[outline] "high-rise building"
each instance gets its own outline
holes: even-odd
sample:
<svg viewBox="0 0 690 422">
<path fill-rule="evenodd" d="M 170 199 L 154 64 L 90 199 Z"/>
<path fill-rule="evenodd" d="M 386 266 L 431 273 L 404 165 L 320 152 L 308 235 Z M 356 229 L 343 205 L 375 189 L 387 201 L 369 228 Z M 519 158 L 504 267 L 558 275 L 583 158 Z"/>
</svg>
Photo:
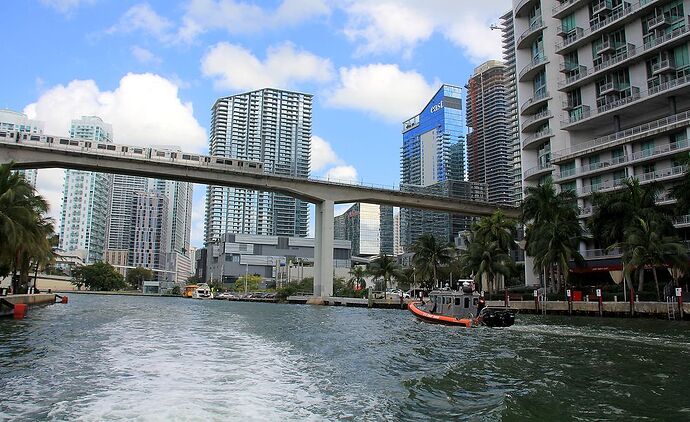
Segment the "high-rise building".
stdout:
<svg viewBox="0 0 690 422">
<path fill-rule="evenodd" d="M 44 122 L 36 120 L 29 119 L 27 115 L 25 114 L 5 109 L 0 109 L 0 130 L 5 131 L 15 131 L 28 134 L 42 134 L 44 129 Z M 35 187 L 36 186 L 37 170 L 33 169 L 27 170 L 17 170 L 17 173 L 22 174 L 28 183 Z"/>
<path fill-rule="evenodd" d="M 265 173 L 307 178 L 310 171 L 310 155 L 312 104 L 312 95 L 268 88 L 218 99 L 214 104 L 210 134 L 210 155 L 215 156 L 262 161 Z M 307 235 L 308 225 L 308 203 L 275 193 L 260 192 L 247 189 L 216 186 L 208 186 L 206 202 L 205 241 L 210 242 L 225 233 L 236 233 L 303 237 Z"/>
<path fill-rule="evenodd" d="M 60 248 L 68 252 L 76 252 L 83 255 L 84 262 L 88 264 L 103 260 L 106 245 L 107 227 L 109 212 L 109 200 L 112 184 L 112 176 L 107 174 L 94 172 L 74 170 L 65 170 L 62 204 L 60 219 Z M 76 119 L 71 121 L 70 135 L 72 139 L 88 140 L 107 143 L 113 141 L 113 133 L 112 126 L 96 116 L 84 116 L 80 119 Z"/>
<path fill-rule="evenodd" d="M 153 191 L 140 191 L 135 193 L 132 203 L 132 209 L 133 221 L 130 236 L 131 251 L 129 257 L 129 264 L 134 267 L 140 267 L 157 270 L 166 268 L 168 257 L 167 250 L 170 234 L 168 222 L 168 200 L 164 194 Z"/>
<path fill-rule="evenodd" d="M 507 99 L 507 116 L 509 127 L 512 158 L 512 164 L 511 175 L 513 183 L 512 200 L 515 205 L 519 204 L 522 199 L 523 192 L 522 183 L 521 148 L 518 112 L 515 43 L 513 16 L 512 10 L 501 16 L 501 24 L 503 55 L 503 59 L 505 67 L 506 101 Z"/>
<path fill-rule="evenodd" d="M 401 148 L 401 189 L 429 193 L 443 191 L 442 183 L 450 180 L 461 181 L 465 178 L 464 161 L 465 128 L 462 109 L 462 92 L 460 87 L 444 84 L 422 110 L 419 114 L 403 122 L 403 144 Z M 401 245 L 404 251 L 408 251 L 419 236 L 425 233 L 431 233 L 443 241 L 449 241 L 452 237 L 449 214 L 411 209 L 401 209 Z"/>
<path fill-rule="evenodd" d="M 385 254 L 393 255 L 393 207 L 389 206 L 361 203 L 356 203 L 342 214 L 334 218 L 334 238 L 340 240 L 347 240 L 351 242 L 351 249 L 353 257 L 368 257 Z"/>
<path fill-rule="evenodd" d="M 492 60 L 486 62 L 475 68 L 474 73 L 469 80 L 467 85 L 466 102 L 467 124 L 470 129 L 467 138 L 468 178 L 470 182 L 486 183 L 488 187 L 488 201 L 493 203 L 508 204 L 513 203 L 513 180 L 511 176 L 512 156 L 506 94 L 506 68 L 501 61 Z"/>
<path fill-rule="evenodd" d="M 619 189 L 626 177 L 637 178 L 642 184 L 660 182 L 664 190 L 657 199 L 658 204 L 672 203 L 667 190 L 686 170 L 675 159 L 678 153 L 689 153 L 688 128 L 690 124 L 690 62 L 688 50 L 690 27 L 687 16 L 690 5 L 688 0 L 626 2 L 619 0 L 593 1 L 513 0 L 514 32 L 520 35 L 515 42 L 518 89 L 524 186 L 533 186 L 552 178 L 560 190 L 571 190 L 576 193 L 581 219 L 592 214 L 592 193 Z M 582 242 L 581 252 L 586 259 L 598 261 L 590 267 L 608 270 L 620 256 L 614 251 L 595 249 L 591 242 Z M 528 258 L 526 275 L 528 284 L 535 279 Z"/>
<path fill-rule="evenodd" d="M 150 268 L 156 273 L 159 280 L 174 283 L 183 283 L 190 274 L 192 258 L 189 245 L 191 226 L 192 194 L 192 183 L 154 179 L 125 175 L 114 175 L 112 193 L 110 200 L 110 223 L 108 229 L 108 240 L 106 254 L 106 261 L 114 265 L 123 273 L 129 268 L 151 264 Z M 157 195 L 165 198 L 163 202 L 159 200 L 144 202 L 150 208 L 157 206 L 162 207 L 155 211 L 149 210 L 150 215 L 165 213 L 164 217 L 157 218 L 156 222 L 166 226 L 152 232 L 148 246 L 142 250 L 143 244 L 133 240 L 139 233 L 150 232 L 149 219 L 139 216 L 136 205 L 142 198 L 147 198 L 152 195 Z M 150 255 L 152 247 L 159 256 L 153 260 Z M 159 147 L 160 148 L 179 151 L 179 147 Z M 143 260 L 141 256 L 148 256 L 147 260 Z"/>
<path fill-rule="evenodd" d="M 399 210 L 393 214 L 393 255 L 397 256 L 403 253 L 403 250 L 401 244 L 400 221 L 400 210 Z"/>
</svg>

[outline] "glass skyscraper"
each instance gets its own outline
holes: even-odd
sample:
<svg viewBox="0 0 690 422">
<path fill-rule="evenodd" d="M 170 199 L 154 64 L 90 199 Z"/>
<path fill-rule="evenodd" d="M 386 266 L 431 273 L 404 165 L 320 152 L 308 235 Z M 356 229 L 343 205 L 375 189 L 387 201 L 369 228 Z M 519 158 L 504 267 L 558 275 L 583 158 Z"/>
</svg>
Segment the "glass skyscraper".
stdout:
<svg viewBox="0 0 690 422">
<path fill-rule="evenodd" d="M 30 119 L 25 114 L 5 109 L 0 109 L 0 130 L 15 131 L 30 134 L 43 134 L 44 122 Z M 33 186 L 36 187 L 37 170 L 33 169 L 28 169 L 26 170 L 17 170 L 16 172 L 23 175 L 27 182 Z"/>
<path fill-rule="evenodd" d="M 365 257 L 386 254 L 393 255 L 393 207 L 389 206 L 360 203 L 356 203 L 342 214 L 334 218 L 334 238 L 338 240 L 349 240 L 351 243 L 352 257 L 358 256 Z"/>
<path fill-rule="evenodd" d="M 265 173 L 307 178 L 310 171 L 310 158 L 312 95 L 274 89 L 262 89 L 218 99 L 214 105 L 210 137 L 210 155 L 231 158 L 262 161 Z M 205 242 L 209 243 L 227 233 L 233 233 L 297 237 L 306 237 L 308 228 L 308 203 L 283 195 L 240 188 L 234 188 L 210 185 L 207 189 L 205 229 Z"/>
<path fill-rule="evenodd" d="M 401 190 L 450 195 L 457 191 L 464 192 L 468 189 L 448 189 L 448 181 L 461 182 L 465 180 L 465 126 L 462 107 L 462 90 L 458 86 L 443 84 L 419 114 L 403 122 L 403 144 L 401 150 Z M 401 209 L 400 218 L 400 241 L 402 249 L 407 252 L 411 246 L 422 234 L 430 233 L 442 241 L 449 241 L 455 235 L 451 216 L 446 213 L 424 211 L 413 209 Z"/>
</svg>

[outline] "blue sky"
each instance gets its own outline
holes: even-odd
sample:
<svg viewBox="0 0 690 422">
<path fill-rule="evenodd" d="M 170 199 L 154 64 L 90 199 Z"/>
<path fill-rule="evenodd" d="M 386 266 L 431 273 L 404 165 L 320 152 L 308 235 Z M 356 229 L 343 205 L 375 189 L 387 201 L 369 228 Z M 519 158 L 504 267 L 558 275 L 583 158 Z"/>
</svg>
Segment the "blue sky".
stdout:
<svg viewBox="0 0 690 422">
<path fill-rule="evenodd" d="M 206 152 L 211 106 L 218 97 L 268 86 L 314 93 L 312 156 L 312 174 L 396 186 L 399 180 L 400 123 L 420 110 L 442 82 L 463 86 L 477 64 L 500 56 L 500 32 L 488 29 L 511 4 L 510 0 L 293 0 L 242 1 L 238 0 L 131 1 L 119 0 L 16 0 L 1 4 L 6 24 L 0 51 L 5 60 L 0 76 L 0 107 L 26 112 L 29 116 L 46 122 L 46 133 L 66 134 L 71 119 L 94 114 L 113 124 L 116 143 L 149 145 L 179 145 L 185 150 Z M 51 202 L 51 214 L 58 219 L 62 182 L 62 170 L 39 171 L 38 188 Z M 204 187 L 195 185 L 192 244 L 202 246 Z"/>
</svg>

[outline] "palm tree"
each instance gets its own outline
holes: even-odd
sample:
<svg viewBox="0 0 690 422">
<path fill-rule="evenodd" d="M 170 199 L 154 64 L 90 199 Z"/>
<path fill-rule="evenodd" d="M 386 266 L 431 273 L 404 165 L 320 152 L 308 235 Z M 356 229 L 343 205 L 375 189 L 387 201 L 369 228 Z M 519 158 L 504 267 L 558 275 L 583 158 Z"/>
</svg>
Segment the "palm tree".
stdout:
<svg viewBox="0 0 690 422">
<path fill-rule="evenodd" d="M 647 266 L 651 267 L 655 283 L 657 298 L 661 300 L 658 278 L 656 267 L 670 263 L 675 267 L 682 268 L 687 266 L 687 248 L 674 236 L 664 235 L 664 229 L 665 221 L 653 217 L 649 218 L 637 218 L 636 224 L 628 229 L 624 241 L 620 244 L 623 248 L 623 260 L 626 264 L 627 273 L 637 271 L 639 279 L 638 291 L 642 291 L 644 283 L 644 273 Z"/>
<path fill-rule="evenodd" d="M 438 285 L 438 275 L 440 267 L 448 265 L 452 260 L 455 250 L 454 245 L 447 243 L 445 244 L 438 242 L 434 236 L 430 234 L 424 234 L 414 243 L 412 247 L 414 265 L 418 272 L 428 277 L 431 276 L 435 286 Z"/>
<path fill-rule="evenodd" d="M 349 287 L 354 289 L 356 287 L 361 289 L 367 286 L 364 280 L 364 277 L 366 273 L 366 269 L 361 266 L 353 266 L 349 272 L 351 277 L 348 281 Z"/>
<path fill-rule="evenodd" d="M 523 217 L 527 223 L 526 234 L 526 253 L 535 259 L 534 269 L 544 276 L 545 284 L 547 279 L 552 280 L 552 288 L 561 289 L 563 281 L 567 280 L 569 271 L 568 262 L 573 259 L 579 264 L 583 262 L 583 258 L 577 251 L 582 229 L 578 221 L 578 213 L 575 195 L 573 191 L 568 190 L 557 193 L 550 178 L 544 184 L 526 189 L 526 197 L 522 204 L 523 210 Z"/>
<path fill-rule="evenodd" d="M 516 244 L 515 239 L 517 235 L 517 229 L 516 222 L 507 218 L 501 210 L 495 212 L 490 216 L 486 217 L 482 217 L 473 229 L 476 237 L 486 239 L 497 243 L 498 247 L 507 253 L 510 250 L 515 248 Z"/>
<path fill-rule="evenodd" d="M 474 282 L 482 286 L 482 279 L 486 279 L 489 293 L 493 294 L 495 286 L 496 276 L 500 274 L 506 277 L 510 276 L 510 269 L 509 265 L 511 258 L 504 249 L 499 246 L 498 242 L 489 240 L 482 237 L 477 237 L 472 233 L 467 237 L 466 248 L 460 252 L 459 263 L 462 270 L 465 274 L 473 275 Z"/>
<path fill-rule="evenodd" d="M 12 288 L 15 293 L 22 287 L 28 286 L 28 278 L 32 264 L 40 265 L 49 263 L 52 259 L 52 242 L 53 224 L 51 219 L 44 217 L 48 209 L 48 204 L 22 176 L 12 172 L 12 163 L 0 165 L 0 237 L 5 241 L 0 251 L 0 275 L 13 274 Z"/>
<path fill-rule="evenodd" d="M 667 216 L 666 212 L 656 206 L 655 202 L 658 195 L 661 191 L 660 185 L 655 183 L 641 185 L 637 178 L 628 178 L 623 181 L 624 190 L 602 193 L 596 192 L 592 197 L 593 212 L 587 224 L 599 244 L 606 247 L 623 241 L 625 232 L 632 226 L 636 226 L 638 218 L 654 215 L 662 215 Z"/>
<path fill-rule="evenodd" d="M 399 269 L 399 266 L 395 260 L 390 256 L 384 254 L 375 258 L 368 266 L 368 273 L 372 275 L 376 279 L 382 279 L 383 283 L 383 290 L 387 289 L 390 283 L 391 279 L 395 277 L 396 273 Z"/>
</svg>

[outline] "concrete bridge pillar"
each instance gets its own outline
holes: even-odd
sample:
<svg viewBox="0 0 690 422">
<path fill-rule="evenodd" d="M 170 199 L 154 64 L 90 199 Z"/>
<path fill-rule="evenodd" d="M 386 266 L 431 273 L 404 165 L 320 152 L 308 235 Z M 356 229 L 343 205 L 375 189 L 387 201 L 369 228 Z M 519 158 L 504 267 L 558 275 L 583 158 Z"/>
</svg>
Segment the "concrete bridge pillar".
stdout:
<svg viewBox="0 0 690 422">
<path fill-rule="evenodd" d="M 333 255 L 334 233 L 334 200 L 326 200 L 315 204 L 315 239 L 314 262 L 314 297 L 328 297 L 333 295 Z"/>
</svg>

